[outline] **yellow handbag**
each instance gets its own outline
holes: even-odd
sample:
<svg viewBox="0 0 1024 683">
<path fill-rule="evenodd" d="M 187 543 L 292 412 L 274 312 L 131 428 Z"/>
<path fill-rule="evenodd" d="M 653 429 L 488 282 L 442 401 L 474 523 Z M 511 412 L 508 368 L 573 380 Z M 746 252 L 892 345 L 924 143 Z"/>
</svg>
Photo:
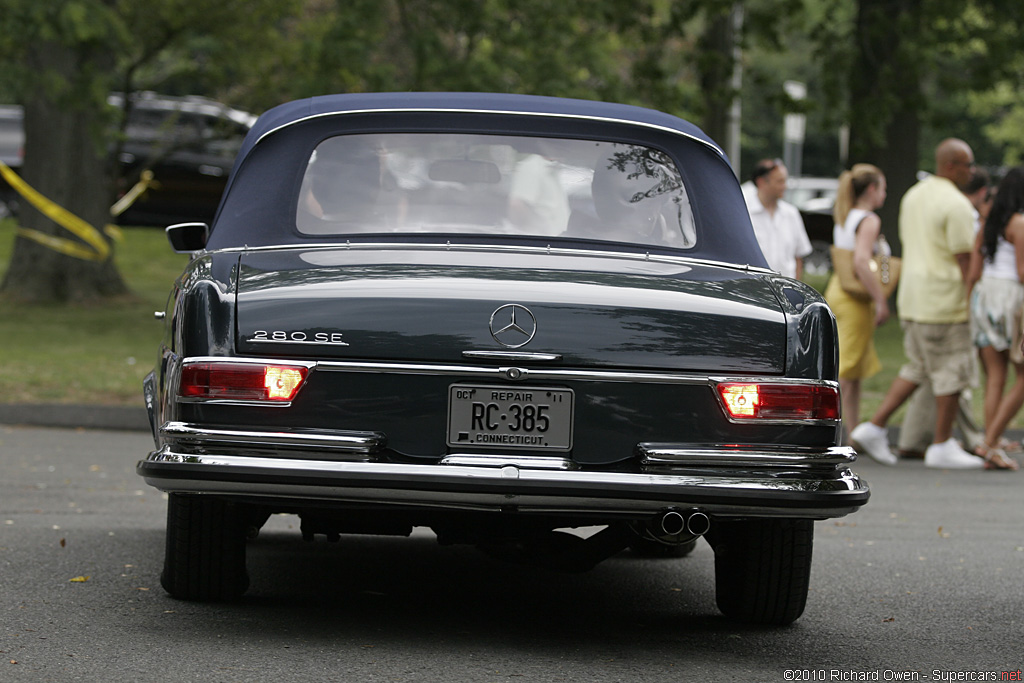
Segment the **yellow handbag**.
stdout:
<svg viewBox="0 0 1024 683">
<path fill-rule="evenodd" d="M 838 277 L 840 285 L 845 292 L 856 299 L 867 301 L 872 298 L 858 277 L 853 266 L 853 250 L 839 248 L 833 245 L 830 249 L 833 273 Z M 879 236 L 879 241 L 884 245 L 872 258 L 869 264 L 873 275 L 878 280 L 885 298 L 889 298 L 895 290 L 899 279 L 901 264 L 901 258 L 888 255 L 884 237 Z"/>
</svg>

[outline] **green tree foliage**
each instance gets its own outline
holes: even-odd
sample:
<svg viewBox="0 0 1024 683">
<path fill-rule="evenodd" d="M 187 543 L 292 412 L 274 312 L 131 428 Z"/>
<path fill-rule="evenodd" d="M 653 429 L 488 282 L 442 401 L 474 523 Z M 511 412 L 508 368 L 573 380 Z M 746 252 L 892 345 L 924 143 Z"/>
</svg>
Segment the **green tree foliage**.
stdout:
<svg viewBox="0 0 1024 683">
<path fill-rule="evenodd" d="M 1024 66 L 1017 49 L 1024 4 L 1015 0 L 525 0 L 5 0 L 0 17 L 0 92 L 26 105 L 26 177 L 42 191 L 96 225 L 103 224 L 113 187 L 109 150 L 115 145 L 124 114 L 105 105 L 108 92 L 153 89 L 169 94 L 206 94 L 256 112 L 290 99 L 333 92 L 428 90 L 500 91 L 612 100 L 650 106 L 695 120 L 721 141 L 729 103 L 737 95 L 732 78 L 736 46 L 742 47 L 743 163 L 780 153 L 783 114 L 799 110 L 809 115 L 804 172 L 835 175 L 843 163 L 870 160 L 886 170 L 895 200 L 920 168 L 929 168 L 933 143 L 950 134 L 969 140 L 985 163 L 1017 163 L 1024 155 L 1024 107 L 1018 101 Z M 110 263 L 78 263 L 20 239 L 4 287 L 7 294 L 36 298 L 89 298 L 123 290 Z M 806 82 L 810 96 L 800 103 L 787 99 L 781 85 L 787 78 Z M 837 132 L 844 122 L 851 126 L 850 156 L 841 160 Z M 53 224 L 28 210 L 22 221 L 41 231 L 57 232 Z M 731 21 L 736 10 L 743 10 L 742 30 Z M 882 217 L 886 230 L 895 230 L 895 220 Z"/>
<path fill-rule="evenodd" d="M 542 0 L 311 0 L 289 28 L 288 49 L 265 57 L 283 58 L 277 69 L 262 67 L 253 83 L 251 107 L 257 110 L 269 102 L 327 92 L 394 90 L 457 90 L 518 92 L 621 101 L 658 108 L 702 123 L 714 137 L 722 139 L 726 109 L 735 94 L 730 79 L 733 66 L 733 45 L 763 45 L 779 50 L 784 30 L 802 8 L 801 0 L 748 0 L 740 4 L 749 17 L 744 30 L 735 36 L 730 31 L 733 4 L 712 0 L 569 0 L 557 3 Z"/>
<path fill-rule="evenodd" d="M 1024 90 L 1024 60 L 1018 60 L 1016 72 L 987 92 L 967 94 L 967 110 L 983 123 L 981 130 L 990 146 L 994 146 L 997 150 L 988 155 L 981 157 L 994 163 L 1009 166 L 1024 164 L 1024 102 L 1019 94 Z"/>
<path fill-rule="evenodd" d="M 123 113 L 106 105 L 108 92 L 161 83 L 161 68 L 171 64 L 178 71 L 200 52 L 195 48 L 205 42 L 231 54 L 240 54 L 287 12 L 290 3 L 271 0 L 6 0 L 0 18 L 0 61 L 3 65 L 3 86 L 24 106 L 25 158 L 21 176 L 37 190 L 98 229 L 108 223 L 115 170 L 110 154 Z M 51 249 L 24 237 L 18 238 L 2 287 L 3 294 L 20 299 L 44 301 L 85 300 L 122 294 L 126 289 L 111 259 L 83 260 Z M 38 235 L 64 235 L 56 223 L 26 204 L 20 219 L 22 226 Z"/>
<path fill-rule="evenodd" d="M 818 51 L 828 92 L 834 101 L 847 103 L 840 113 L 851 123 L 850 163 L 868 161 L 880 166 L 888 176 L 891 200 L 882 211 L 883 229 L 894 238 L 897 223 L 898 199 L 914 181 L 918 169 L 933 170 L 932 150 L 941 139 L 951 136 L 962 137 L 975 148 L 978 161 L 993 163 L 999 141 L 985 134 L 998 135 L 998 125 L 986 124 L 969 115 L 969 95 L 999 89 L 1019 68 L 1017 28 L 1024 17 L 1024 7 L 1016 0 L 855 0 L 821 0 L 828 9 L 815 30 L 820 37 Z M 829 17 L 833 13 L 844 18 L 837 22 Z"/>
<path fill-rule="evenodd" d="M 253 81 L 250 93 L 253 108 L 303 96 L 336 92 L 425 90 L 524 92 L 587 98 L 628 99 L 628 62 L 622 62 L 622 39 L 610 23 L 622 3 L 611 0 L 555 3 L 539 0 L 310 0 L 288 26 L 287 43 L 280 52 L 254 56 L 261 64 L 259 82 Z"/>
</svg>

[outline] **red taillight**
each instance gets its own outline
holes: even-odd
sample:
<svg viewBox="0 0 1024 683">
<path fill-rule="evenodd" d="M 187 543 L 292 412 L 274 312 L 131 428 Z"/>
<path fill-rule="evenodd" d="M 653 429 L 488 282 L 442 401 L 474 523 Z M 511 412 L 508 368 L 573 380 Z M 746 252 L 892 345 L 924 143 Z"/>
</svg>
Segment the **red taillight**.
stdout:
<svg viewBox="0 0 1024 683">
<path fill-rule="evenodd" d="M 183 398 L 218 400 L 285 402 L 292 400 L 303 384 L 308 373 L 308 368 L 304 366 L 274 365 L 222 362 L 189 363 L 183 366 L 178 395 Z"/>
<path fill-rule="evenodd" d="M 816 384 L 781 384 L 741 382 L 718 383 L 717 390 L 728 415 L 733 420 L 753 419 L 768 420 L 838 420 L 840 416 L 839 390 L 833 386 Z"/>
</svg>

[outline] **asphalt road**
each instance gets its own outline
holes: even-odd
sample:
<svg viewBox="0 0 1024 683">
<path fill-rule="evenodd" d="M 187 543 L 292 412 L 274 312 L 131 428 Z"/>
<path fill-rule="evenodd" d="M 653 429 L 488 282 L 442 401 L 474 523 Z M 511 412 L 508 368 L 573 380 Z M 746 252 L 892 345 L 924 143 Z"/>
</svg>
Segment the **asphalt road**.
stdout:
<svg viewBox="0 0 1024 683">
<path fill-rule="evenodd" d="M 704 542 L 686 559 L 650 561 L 623 554 L 582 575 L 566 575 L 500 563 L 469 548 L 440 547 L 425 530 L 410 538 L 344 537 L 339 544 L 303 544 L 294 518 L 275 517 L 249 551 L 253 587 L 242 603 L 231 605 L 190 604 L 169 599 L 158 585 L 166 499 L 134 475 L 134 464 L 153 443 L 146 433 L 0 426 L 0 681 L 565 681 L 728 681 L 867 680 L 957 680 L 1017 680 L 1024 661 L 1024 473 L 927 471 L 918 461 L 887 469 L 870 461 L 857 464 L 874 488 L 872 500 L 862 511 L 841 520 L 818 522 L 810 599 L 804 616 L 789 628 L 773 629 L 737 625 L 719 616 L 714 605 L 712 552 Z"/>
</svg>

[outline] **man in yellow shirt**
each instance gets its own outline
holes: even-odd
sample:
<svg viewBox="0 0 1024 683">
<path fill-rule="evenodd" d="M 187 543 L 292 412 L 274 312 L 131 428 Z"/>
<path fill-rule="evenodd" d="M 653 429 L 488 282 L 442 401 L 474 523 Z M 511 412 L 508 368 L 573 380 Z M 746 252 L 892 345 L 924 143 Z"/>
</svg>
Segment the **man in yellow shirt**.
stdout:
<svg viewBox="0 0 1024 683">
<path fill-rule="evenodd" d="M 904 333 L 904 348 L 908 361 L 901 369 L 872 419 L 857 426 L 851 433 L 851 440 L 860 451 L 885 464 L 894 465 L 897 460 L 890 448 L 885 427 L 891 416 L 925 380 L 930 380 L 936 397 L 936 422 L 933 442 L 925 451 L 925 466 L 960 469 L 976 469 L 985 466 L 982 459 L 965 451 L 951 435 L 960 392 L 970 385 L 973 353 L 968 323 L 969 312 L 965 286 L 970 255 L 974 241 L 974 218 L 971 204 L 959 188 L 968 184 L 974 164 L 973 152 L 967 142 L 951 138 L 943 141 L 936 149 L 936 174 L 916 183 L 904 196 L 900 205 L 899 232 L 903 250 L 903 263 L 897 298 L 899 314 Z"/>
<path fill-rule="evenodd" d="M 900 458 L 923 458 L 926 448 L 932 441 L 935 422 L 935 397 L 929 382 L 922 385 L 907 402 L 896 447 Z M 989 174 L 982 168 L 975 168 L 967 185 L 962 190 L 972 204 L 975 221 L 975 236 L 983 227 L 984 221 L 991 207 L 993 196 L 993 188 Z M 976 452 L 985 446 L 984 429 L 975 422 L 972 406 L 972 391 L 966 390 L 959 395 L 958 410 L 955 425 L 962 438 L 962 443 L 969 452 Z M 1010 442 L 1003 441 L 1004 447 Z"/>
</svg>

